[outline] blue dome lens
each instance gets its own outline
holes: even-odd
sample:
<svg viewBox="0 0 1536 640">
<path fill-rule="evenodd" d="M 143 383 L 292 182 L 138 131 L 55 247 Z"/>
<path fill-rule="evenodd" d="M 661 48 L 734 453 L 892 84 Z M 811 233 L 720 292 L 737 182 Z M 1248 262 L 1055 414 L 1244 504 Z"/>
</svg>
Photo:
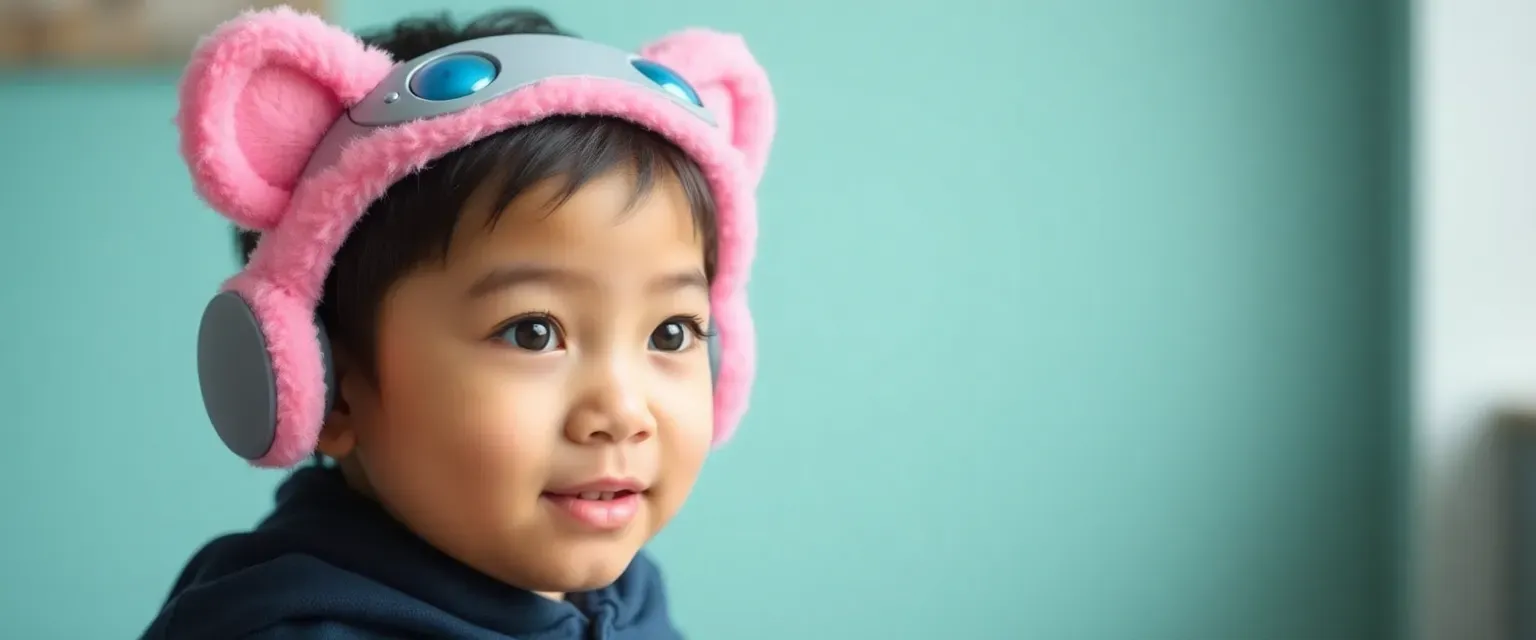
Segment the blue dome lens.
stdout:
<svg viewBox="0 0 1536 640">
<path fill-rule="evenodd" d="M 681 76 L 664 66 L 648 60 L 636 59 L 631 62 L 636 69 L 664 90 L 697 106 L 703 107 L 702 102 L 696 92 Z"/>
<path fill-rule="evenodd" d="M 428 63 L 413 74 L 409 86 L 411 92 L 422 99 L 432 101 L 448 101 L 469 96 L 487 87 L 497 76 L 499 71 L 496 64 L 484 56 L 476 54 L 453 54 Z"/>
</svg>

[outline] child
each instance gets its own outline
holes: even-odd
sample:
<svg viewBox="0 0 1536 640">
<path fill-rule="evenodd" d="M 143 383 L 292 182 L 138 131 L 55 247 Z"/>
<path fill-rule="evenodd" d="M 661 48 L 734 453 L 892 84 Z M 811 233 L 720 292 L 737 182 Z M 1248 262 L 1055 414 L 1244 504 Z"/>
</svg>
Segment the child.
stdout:
<svg viewBox="0 0 1536 640">
<path fill-rule="evenodd" d="M 260 467 L 302 466 L 278 489 L 276 509 L 252 531 L 218 538 L 199 552 L 182 573 L 145 638 L 674 638 L 663 582 L 642 548 L 683 505 L 709 449 L 727 439 L 744 411 L 753 375 L 754 335 L 744 292 L 756 235 L 755 192 L 774 130 L 774 105 L 767 79 L 738 37 L 696 29 L 672 35 L 634 55 L 566 36 L 537 12 L 498 12 L 458 29 L 445 20 L 410 20 L 364 42 L 311 16 L 275 9 L 246 15 L 218 29 L 197 50 L 180 93 L 182 148 L 199 194 L 223 215 L 260 237 L 244 268 L 207 307 L 198 339 L 201 385 L 210 420 L 228 448 Z"/>
</svg>

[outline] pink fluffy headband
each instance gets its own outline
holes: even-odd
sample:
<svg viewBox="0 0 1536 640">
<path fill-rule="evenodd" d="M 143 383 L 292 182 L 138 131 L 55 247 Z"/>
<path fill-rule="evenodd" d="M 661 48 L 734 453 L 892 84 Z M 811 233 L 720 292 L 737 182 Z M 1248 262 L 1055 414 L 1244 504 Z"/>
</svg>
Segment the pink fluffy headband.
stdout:
<svg viewBox="0 0 1536 640">
<path fill-rule="evenodd" d="M 227 281 L 205 310 L 198 340 L 199 377 L 207 414 L 227 447 L 259 467 L 288 467 L 309 457 L 333 397 L 329 341 L 314 314 L 333 258 L 357 220 L 390 185 L 437 158 L 498 132 L 556 115 L 596 115 L 623 119 L 662 134 L 693 158 L 705 174 L 717 203 L 719 258 L 712 289 L 715 443 L 727 441 L 746 408 L 755 371 L 755 335 L 745 292 L 757 233 L 755 193 L 775 131 L 775 106 L 768 80 L 739 37 L 703 30 L 682 31 L 633 54 L 573 38 L 539 35 L 501 36 L 463 43 L 402 63 L 313 16 L 279 9 L 248 13 L 220 27 L 198 46 L 182 83 L 178 119 L 182 151 L 199 194 L 224 217 L 263 236 L 246 269 Z"/>
</svg>

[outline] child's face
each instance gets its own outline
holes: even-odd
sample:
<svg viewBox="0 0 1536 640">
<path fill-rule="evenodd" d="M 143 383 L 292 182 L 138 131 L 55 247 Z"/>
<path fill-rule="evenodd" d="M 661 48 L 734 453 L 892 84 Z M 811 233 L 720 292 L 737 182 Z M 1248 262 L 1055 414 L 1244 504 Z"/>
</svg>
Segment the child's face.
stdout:
<svg viewBox="0 0 1536 640">
<path fill-rule="evenodd" d="M 616 580 L 638 551 L 683 505 L 709 449 L 713 423 L 712 388 L 705 340 L 691 332 L 694 319 L 707 328 L 710 310 L 701 241 L 680 184 L 660 175 L 654 188 L 631 209 L 633 178 L 621 171 L 589 183 L 555 210 L 546 205 L 560 184 L 543 184 L 516 200 L 494 225 L 487 226 L 484 205 L 494 189 L 482 189 L 466 211 L 445 262 L 418 271 L 399 282 L 380 305 L 376 389 L 359 375 L 342 375 L 342 409 L 330 417 L 321 450 L 343 460 L 351 476 L 408 526 L 444 552 L 506 582 L 537 591 L 563 593 L 600 587 Z M 568 497 L 574 489 L 604 481 L 638 482 L 639 494 L 604 502 Z"/>
</svg>

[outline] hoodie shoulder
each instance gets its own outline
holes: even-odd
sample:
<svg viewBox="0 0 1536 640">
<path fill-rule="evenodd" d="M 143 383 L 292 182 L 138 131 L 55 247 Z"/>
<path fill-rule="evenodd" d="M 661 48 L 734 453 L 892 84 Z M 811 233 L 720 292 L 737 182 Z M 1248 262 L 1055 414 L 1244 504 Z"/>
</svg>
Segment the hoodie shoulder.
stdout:
<svg viewBox="0 0 1536 640">
<path fill-rule="evenodd" d="M 424 606 L 421 602 L 364 577 L 333 566 L 313 556 L 293 552 L 222 575 L 197 579 L 173 595 L 142 637 L 146 640 L 170 640 L 220 638 L 257 640 L 270 638 L 321 639 L 358 639 L 414 637 L 418 632 L 471 638 L 478 633 L 473 629 L 445 629 L 442 624 L 454 618 Z"/>
<path fill-rule="evenodd" d="M 253 530 L 221 536 L 199 549 L 177 579 L 158 615 L 141 637 L 150 640 L 305 638 L 454 638 L 464 640 L 518 637 L 571 640 L 593 636 L 652 639 L 677 637 L 668 615 L 665 591 L 659 572 L 643 551 L 614 584 L 569 600 L 555 601 L 499 581 L 453 559 L 421 539 L 375 504 L 348 488 L 338 471 L 313 468 L 297 471 L 279 489 L 276 509 Z"/>
</svg>

